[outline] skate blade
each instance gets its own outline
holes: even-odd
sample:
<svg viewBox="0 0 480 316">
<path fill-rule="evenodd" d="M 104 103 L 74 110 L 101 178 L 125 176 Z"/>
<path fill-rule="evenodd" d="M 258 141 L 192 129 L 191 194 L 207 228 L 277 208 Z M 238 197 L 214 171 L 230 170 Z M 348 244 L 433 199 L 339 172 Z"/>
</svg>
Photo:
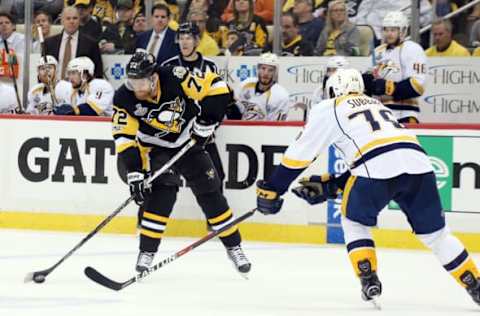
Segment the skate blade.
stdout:
<svg viewBox="0 0 480 316">
<path fill-rule="evenodd" d="M 249 280 L 249 276 L 248 273 L 244 273 L 240 272 L 239 273 L 243 279 L 248 280 Z"/>
<path fill-rule="evenodd" d="M 379 302 L 378 298 L 372 298 L 370 301 L 375 309 L 378 310 L 382 310 L 381 306 Z"/>
</svg>

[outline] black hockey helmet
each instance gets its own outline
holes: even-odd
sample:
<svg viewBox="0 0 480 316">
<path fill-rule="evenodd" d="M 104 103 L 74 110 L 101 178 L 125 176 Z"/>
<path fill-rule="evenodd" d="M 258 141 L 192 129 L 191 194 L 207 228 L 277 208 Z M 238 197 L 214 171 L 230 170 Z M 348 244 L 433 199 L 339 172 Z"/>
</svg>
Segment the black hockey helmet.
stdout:
<svg viewBox="0 0 480 316">
<path fill-rule="evenodd" d="M 194 23 L 190 22 L 181 23 L 177 31 L 177 39 L 179 38 L 180 34 L 189 34 L 193 36 L 194 37 L 200 37 L 200 30 L 198 26 Z"/>
<path fill-rule="evenodd" d="M 137 79 L 146 78 L 151 76 L 157 64 L 154 56 L 143 49 L 137 49 L 134 54 L 131 58 L 127 65 L 126 70 L 127 77 L 133 79 Z"/>
</svg>

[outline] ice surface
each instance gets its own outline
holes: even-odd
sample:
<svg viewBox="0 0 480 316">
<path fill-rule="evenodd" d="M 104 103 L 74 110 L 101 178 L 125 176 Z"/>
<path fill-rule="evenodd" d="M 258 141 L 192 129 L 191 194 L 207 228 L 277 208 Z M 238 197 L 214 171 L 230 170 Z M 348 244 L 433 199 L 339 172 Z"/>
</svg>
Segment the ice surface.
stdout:
<svg viewBox="0 0 480 316">
<path fill-rule="evenodd" d="M 26 273 L 49 268 L 86 234 L 79 233 L 35 232 L 3 229 L 0 233 L 0 315 L 43 316 L 122 316 L 173 315 L 178 316 L 217 315 L 221 316 L 240 315 L 245 316 L 322 315 L 480 315 L 480 309 L 443 269 L 431 253 L 422 251 L 410 251 L 387 249 L 378 249 L 379 274 L 384 286 L 384 293 L 381 299 L 382 311 L 374 310 L 371 305 L 361 300 L 359 282 L 354 276 L 344 248 L 339 246 L 322 246 L 244 242 L 244 249 L 253 266 L 249 281 L 244 280 L 233 268 L 227 257 L 223 246 L 217 241 L 210 241 L 154 273 L 141 283 L 134 284 L 117 293 L 102 287 L 86 278 L 83 273 L 84 266 L 91 265 L 115 280 L 124 281 L 132 276 L 137 253 L 137 240 L 134 236 L 100 235 L 96 236 L 48 277 L 44 284 L 22 283 Z M 188 245 L 194 239 L 165 238 L 155 262 Z M 480 263 L 480 256 L 474 255 L 476 262 Z"/>
</svg>

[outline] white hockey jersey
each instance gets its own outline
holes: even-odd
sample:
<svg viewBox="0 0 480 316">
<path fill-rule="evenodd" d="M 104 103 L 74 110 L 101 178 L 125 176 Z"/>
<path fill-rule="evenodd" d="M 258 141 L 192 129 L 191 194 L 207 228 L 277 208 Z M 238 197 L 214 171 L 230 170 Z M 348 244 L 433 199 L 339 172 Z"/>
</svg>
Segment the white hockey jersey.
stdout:
<svg viewBox="0 0 480 316">
<path fill-rule="evenodd" d="M 10 114 L 15 113 L 15 109 L 18 107 L 17 102 L 15 89 L 10 85 L 4 83 L 0 83 L 0 114 Z"/>
<path fill-rule="evenodd" d="M 351 95 L 333 99 L 328 99 L 312 107 L 307 123 L 300 137 L 286 149 L 281 165 L 293 169 L 306 168 L 319 154 L 327 152 L 329 146 L 333 144 L 343 156 L 350 169 L 352 175 L 375 179 L 385 179 L 394 177 L 404 173 L 411 174 L 420 174 L 433 171 L 428 157 L 420 146 L 416 137 L 412 132 L 406 129 L 395 120 L 390 110 L 377 100 L 364 95 Z"/>
<path fill-rule="evenodd" d="M 46 115 L 51 114 L 53 105 L 52 98 L 49 91 L 44 83 L 38 83 L 29 90 L 28 95 L 28 103 L 26 112 L 31 114 L 42 115 Z M 69 100 L 58 99 L 58 96 L 63 94 L 62 91 L 71 91 L 71 84 L 65 80 L 61 80 L 56 83 L 54 93 L 57 100 L 57 104 L 68 103 Z"/>
<path fill-rule="evenodd" d="M 288 113 L 290 104 L 288 91 L 277 83 L 274 83 L 270 89 L 264 93 L 257 90 L 258 77 L 253 77 L 247 79 L 242 82 L 239 89 L 234 93 L 237 100 L 237 104 L 242 115 L 242 120 L 254 120 L 277 121 L 285 120 Z"/>
<path fill-rule="evenodd" d="M 102 79 L 94 79 L 88 83 L 84 93 L 83 93 L 78 89 L 74 89 L 70 84 L 70 89 L 60 90 L 56 97 L 66 101 L 64 102 L 74 107 L 83 104 L 87 104 L 100 116 L 112 116 L 113 110 L 113 102 L 114 90 L 110 83 Z"/>
<path fill-rule="evenodd" d="M 383 79 L 398 82 L 410 78 L 410 83 L 414 90 L 421 95 L 423 94 L 426 77 L 427 67 L 427 58 L 421 46 L 415 42 L 407 40 L 400 45 L 388 50 L 386 44 L 378 46 L 375 50 L 376 69 L 378 69 L 378 73 Z M 418 106 L 419 105 L 418 98 L 406 98 L 402 100 L 394 100 L 389 96 L 385 95 L 380 97 L 380 101 L 391 109 L 397 119 L 401 119 L 407 117 L 417 117 L 420 110 Z"/>
</svg>

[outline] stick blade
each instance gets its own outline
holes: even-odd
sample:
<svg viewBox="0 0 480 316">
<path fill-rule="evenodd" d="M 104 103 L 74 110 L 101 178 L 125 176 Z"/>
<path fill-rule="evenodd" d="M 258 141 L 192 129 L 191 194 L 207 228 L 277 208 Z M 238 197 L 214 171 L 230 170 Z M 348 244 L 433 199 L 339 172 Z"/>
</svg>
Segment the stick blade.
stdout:
<svg viewBox="0 0 480 316">
<path fill-rule="evenodd" d="M 84 272 L 87 277 L 93 281 L 103 286 L 116 291 L 123 289 L 124 285 L 123 283 L 120 283 L 112 280 L 108 278 L 93 268 L 89 266 L 85 268 Z"/>
<path fill-rule="evenodd" d="M 49 270 L 45 270 L 27 273 L 27 274 L 24 279 L 24 283 L 32 282 L 32 281 L 38 284 L 45 282 L 46 276 L 52 271 L 48 269 Z"/>
</svg>

